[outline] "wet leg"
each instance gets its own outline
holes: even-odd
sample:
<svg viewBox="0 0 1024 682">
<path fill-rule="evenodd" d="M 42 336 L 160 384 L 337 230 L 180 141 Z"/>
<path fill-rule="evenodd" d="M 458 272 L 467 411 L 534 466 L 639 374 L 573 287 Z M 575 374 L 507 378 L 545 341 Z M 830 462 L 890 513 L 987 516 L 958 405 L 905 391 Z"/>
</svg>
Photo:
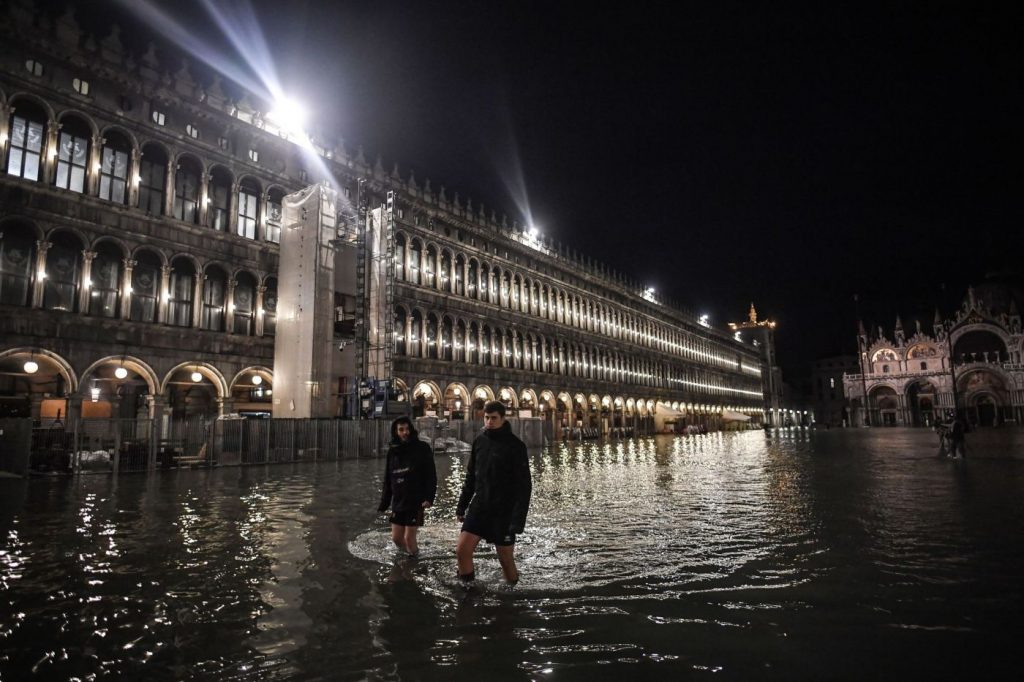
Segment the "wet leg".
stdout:
<svg viewBox="0 0 1024 682">
<path fill-rule="evenodd" d="M 481 540 L 480 536 L 470 533 L 466 531 L 462 531 L 459 536 L 456 550 L 457 560 L 457 570 L 460 577 L 469 580 L 466 576 L 470 576 L 474 575 L 474 570 L 473 555 L 477 546 Z"/>
<path fill-rule="evenodd" d="M 400 549 L 406 549 L 405 545 L 404 534 L 406 527 L 401 525 L 392 523 L 391 526 L 391 535 L 393 543 Z"/>
<path fill-rule="evenodd" d="M 411 555 L 416 555 L 418 552 L 418 544 L 417 540 L 418 526 L 407 526 L 404 530 L 404 549 Z"/>
<path fill-rule="evenodd" d="M 519 579 L 519 573 L 514 558 L 514 545 L 497 546 L 496 550 L 501 567 L 506 581 L 513 585 L 517 583 Z"/>
</svg>

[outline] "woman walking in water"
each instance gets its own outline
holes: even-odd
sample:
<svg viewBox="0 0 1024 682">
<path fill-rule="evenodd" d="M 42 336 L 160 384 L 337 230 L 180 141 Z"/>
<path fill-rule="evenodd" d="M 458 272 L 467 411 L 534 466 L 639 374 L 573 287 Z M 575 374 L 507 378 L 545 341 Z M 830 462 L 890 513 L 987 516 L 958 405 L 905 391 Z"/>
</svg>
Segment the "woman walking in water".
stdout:
<svg viewBox="0 0 1024 682">
<path fill-rule="evenodd" d="M 418 553 L 417 535 L 418 529 L 424 522 L 424 511 L 434 503 L 437 488 L 436 471 L 432 449 L 426 442 L 421 441 L 409 418 L 404 416 L 394 420 L 391 426 L 391 443 L 386 458 L 383 489 L 378 511 L 384 513 L 390 505 L 392 512 L 390 519 L 393 543 L 411 557 L 416 557 Z"/>
</svg>

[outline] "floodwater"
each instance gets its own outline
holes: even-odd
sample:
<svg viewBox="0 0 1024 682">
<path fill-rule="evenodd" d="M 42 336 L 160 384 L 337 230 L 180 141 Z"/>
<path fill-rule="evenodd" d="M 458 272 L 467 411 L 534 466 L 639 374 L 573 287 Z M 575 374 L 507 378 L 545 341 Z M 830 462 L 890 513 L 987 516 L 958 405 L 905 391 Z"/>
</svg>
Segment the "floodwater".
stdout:
<svg viewBox="0 0 1024 682">
<path fill-rule="evenodd" d="M 920 429 L 718 434 L 551 447 L 533 455 L 534 492 L 527 531 L 516 548 L 523 581 L 512 591 L 505 590 L 492 548 L 477 555 L 478 586 L 465 593 L 454 578 L 455 504 L 464 469 L 459 455 L 438 455 L 439 495 L 421 534 L 421 559 L 402 559 L 391 549 L 385 520 L 376 513 L 383 461 L 367 460 L 68 479 L 0 480 L 0 680 L 181 679 L 270 680 L 535 680 L 660 679 L 766 680 L 1011 678 L 1024 667 L 1019 646 L 1024 630 L 1024 459 L 1014 459 L 1012 432 L 1004 455 L 957 462 L 937 458 L 934 434 Z"/>
</svg>

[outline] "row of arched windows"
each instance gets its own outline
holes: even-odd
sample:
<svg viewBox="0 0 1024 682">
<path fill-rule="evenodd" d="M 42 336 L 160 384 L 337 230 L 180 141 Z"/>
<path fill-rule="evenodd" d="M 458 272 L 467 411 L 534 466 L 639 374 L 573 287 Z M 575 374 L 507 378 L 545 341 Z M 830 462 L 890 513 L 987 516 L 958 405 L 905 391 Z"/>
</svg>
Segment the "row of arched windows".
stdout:
<svg viewBox="0 0 1024 682">
<path fill-rule="evenodd" d="M 274 277 L 260 278 L 244 270 L 232 272 L 218 263 L 200 264 L 190 256 L 180 255 L 169 257 L 154 249 L 141 247 L 130 252 L 119 241 L 102 237 L 89 244 L 75 232 L 57 228 L 41 241 L 34 229 L 24 223 L 8 222 L 0 226 L 0 304 L 37 307 L 42 309 L 86 314 L 94 317 L 113 318 L 229 332 L 241 335 L 273 335 L 276 325 L 277 285 Z"/>
<path fill-rule="evenodd" d="M 397 280 L 492 304 L 524 314 L 546 319 L 627 342 L 673 354 L 685 359 L 736 370 L 743 364 L 734 353 L 728 356 L 711 341 L 652 321 L 642 316 L 623 311 L 605 303 L 594 301 L 510 269 L 503 268 L 399 232 L 395 239 L 395 275 Z"/>
<path fill-rule="evenodd" d="M 24 97 L 13 101 L 7 122 L 8 152 L 3 167 L 9 175 L 35 182 L 43 182 L 70 191 L 93 196 L 119 205 L 135 207 L 151 215 L 164 216 L 247 238 L 278 242 L 280 238 L 282 203 L 286 191 L 280 187 L 265 187 L 251 175 L 238 179 L 223 165 L 207 164 L 190 152 L 174 154 L 162 144 L 151 141 L 139 146 L 127 132 L 113 128 L 94 134 L 95 127 L 83 115 L 68 113 L 51 120 L 42 106 Z"/>
<path fill-rule="evenodd" d="M 424 312 L 415 308 L 410 311 L 403 306 L 395 306 L 395 351 L 397 355 L 463 363 L 487 367 L 499 367 L 557 374 L 573 377 L 655 387 L 679 387 L 693 389 L 706 394 L 760 396 L 759 384 L 750 382 L 724 381 L 718 373 L 695 367 L 682 367 L 633 355 L 545 337 L 541 334 L 523 333 L 476 320 L 467 320 L 444 313 Z"/>
</svg>

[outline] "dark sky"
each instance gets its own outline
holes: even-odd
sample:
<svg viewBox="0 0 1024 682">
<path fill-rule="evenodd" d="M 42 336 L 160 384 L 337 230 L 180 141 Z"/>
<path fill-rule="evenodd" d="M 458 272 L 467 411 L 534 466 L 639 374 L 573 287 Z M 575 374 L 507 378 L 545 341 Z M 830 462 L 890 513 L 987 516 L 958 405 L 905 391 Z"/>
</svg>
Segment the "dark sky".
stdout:
<svg viewBox="0 0 1024 682">
<path fill-rule="evenodd" d="M 498 2 L 297 2 L 252 4 L 281 73 L 318 123 L 401 169 L 487 204 L 521 219 L 518 185 L 524 187 L 533 217 L 545 233 L 651 285 L 722 323 L 744 317 L 750 302 L 780 322 L 780 358 L 792 376 L 814 357 L 850 349 L 855 323 L 853 292 L 860 292 L 865 315 L 890 326 L 897 311 L 955 305 L 968 282 L 980 282 L 989 271 L 1019 269 L 1022 250 L 1023 6 L 1019 3 L 824 3 L 780 10 L 779 3 L 621 3 L 604 10 L 601 3 Z M 194 4 L 159 2 L 183 22 L 213 36 L 209 20 Z M 221 8 L 248 5 L 218 1 Z"/>
</svg>

